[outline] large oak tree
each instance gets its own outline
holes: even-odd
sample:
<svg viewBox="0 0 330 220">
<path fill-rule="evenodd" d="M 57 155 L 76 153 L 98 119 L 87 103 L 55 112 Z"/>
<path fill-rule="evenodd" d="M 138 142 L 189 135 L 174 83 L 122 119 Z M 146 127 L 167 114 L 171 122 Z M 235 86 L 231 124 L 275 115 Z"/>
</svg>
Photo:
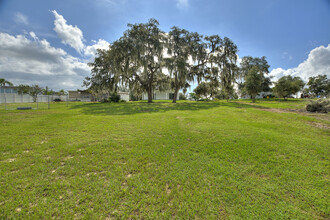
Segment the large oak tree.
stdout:
<svg viewBox="0 0 330 220">
<path fill-rule="evenodd" d="M 316 95 L 314 96 L 325 95 L 325 96 L 329 95 L 330 91 L 330 80 L 329 78 L 328 80 L 326 75 L 317 75 L 319 76 L 311 77 L 310 77 L 308 82 L 307 84 L 309 87 L 310 92 L 311 92 Z"/>
</svg>

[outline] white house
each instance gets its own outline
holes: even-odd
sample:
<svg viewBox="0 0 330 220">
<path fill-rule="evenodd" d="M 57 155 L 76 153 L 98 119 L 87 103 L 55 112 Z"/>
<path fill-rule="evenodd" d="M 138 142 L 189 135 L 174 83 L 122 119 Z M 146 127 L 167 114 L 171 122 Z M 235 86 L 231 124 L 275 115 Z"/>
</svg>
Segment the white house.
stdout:
<svg viewBox="0 0 330 220">
<path fill-rule="evenodd" d="M 119 92 L 116 94 L 120 95 L 120 99 L 123 100 L 127 101 L 128 102 L 130 98 L 129 93 L 130 92 Z"/>
<path fill-rule="evenodd" d="M 74 101 L 85 101 L 89 102 L 90 101 L 94 101 L 97 99 L 87 90 L 76 90 L 74 91 L 68 91 L 69 96 L 69 100 Z M 120 97 L 121 100 L 129 101 L 129 92 L 117 92 L 117 93 Z M 107 95 L 102 98 L 108 98 L 108 95 Z"/>
<path fill-rule="evenodd" d="M 268 96 L 272 95 L 272 92 L 260 92 L 256 97 L 256 99 L 261 99 Z M 240 99 L 249 99 L 252 97 L 249 95 L 245 95 L 240 97 L 242 98 Z"/>
<path fill-rule="evenodd" d="M 18 87 L 16 86 L 1 86 L 0 84 L 0 94 L 5 94 L 3 93 L 10 94 L 18 94 Z"/>
<path fill-rule="evenodd" d="M 155 100 L 173 100 L 174 96 L 174 92 L 172 91 L 162 91 L 156 90 L 153 92 L 153 96 L 152 99 Z M 148 95 L 147 93 L 143 93 L 142 96 L 142 100 L 148 100 Z M 179 100 L 179 94 L 177 97 L 177 100 Z"/>
</svg>

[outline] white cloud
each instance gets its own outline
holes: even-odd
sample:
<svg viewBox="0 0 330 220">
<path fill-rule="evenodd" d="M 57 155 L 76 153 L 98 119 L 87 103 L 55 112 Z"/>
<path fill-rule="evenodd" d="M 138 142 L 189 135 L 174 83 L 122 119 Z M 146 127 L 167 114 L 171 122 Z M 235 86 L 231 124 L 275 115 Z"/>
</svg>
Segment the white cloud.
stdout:
<svg viewBox="0 0 330 220">
<path fill-rule="evenodd" d="M 77 52 L 86 56 L 90 56 L 94 57 L 96 54 L 97 49 L 108 49 L 110 44 L 106 41 L 103 39 L 99 39 L 97 42 L 93 40 L 94 44 L 90 46 L 86 46 L 83 42 L 84 42 L 83 33 L 77 26 L 73 27 L 72 25 L 68 25 L 67 22 L 62 15 L 60 15 L 54 10 L 51 12 L 54 14 L 55 18 L 54 23 L 55 27 L 54 30 L 61 39 L 63 43 L 70 46 L 76 50 Z"/>
<path fill-rule="evenodd" d="M 15 84 L 38 84 L 41 86 L 48 86 L 53 89 L 76 89 L 81 87 L 84 77 L 90 75 L 90 69 L 85 62 L 66 53 L 63 49 L 52 47 L 46 39 L 39 40 L 35 33 L 31 32 L 30 33 L 31 38 L 21 35 L 14 36 L 6 33 L 0 33 L 0 75 Z"/>
<path fill-rule="evenodd" d="M 109 49 L 109 45 L 111 45 L 106 41 L 102 39 L 100 39 L 96 42 L 97 41 L 92 41 L 96 44 L 89 46 L 87 46 L 84 51 L 84 55 L 87 56 L 91 56 L 95 57 L 97 50 L 98 49 Z"/>
<path fill-rule="evenodd" d="M 63 43 L 70 46 L 80 53 L 81 58 L 73 57 L 61 48 L 55 48 L 46 40 L 38 37 L 34 32 L 30 32 L 24 31 L 24 34 L 15 36 L 7 33 L 0 33 L 0 76 L 16 84 L 37 84 L 43 87 L 46 86 L 56 90 L 63 89 L 74 89 L 81 88 L 84 78 L 90 75 L 91 70 L 87 63 L 88 61 L 92 61 L 96 54 L 96 49 L 108 49 L 110 44 L 102 38 L 97 41 L 92 41 L 94 45 L 86 46 L 83 42 L 83 32 L 76 26 L 68 25 L 65 19 L 54 10 L 52 12 L 55 17 L 54 23 L 55 27 L 54 30 Z"/>
<path fill-rule="evenodd" d="M 78 53 L 80 53 L 84 50 L 83 35 L 82 31 L 76 26 L 68 25 L 67 22 L 62 15 L 60 15 L 54 10 L 51 12 L 53 13 L 55 17 L 54 24 L 55 26 L 54 30 L 61 39 L 63 44 L 65 44 L 70 46 L 75 49 Z"/>
<path fill-rule="evenodd" d="M 18 12 L 14 14 L 14 19 L 16 23 L 27 25 L 29 24 L 28 18 L 26 16 L 19 12 Z"/>
<path fill-rule="evenodd" d="M 287 52 L 283 52 L 281 58 L 284 59 L 293 60 L 293 56 L 291 55 Z"/>
<path fill-rule="evenodd" d="M 39 40 L 35 33 L 33 32 L 29 32 L 30 36 L 36 41 L 38 41 Z"/>
<path fill-rule="evenodd" d="M 112 6 L 117 4 L 117 1 L 115 0 L 98 0 L 95 2 L 101 3 L 103 5 L 111 5 Z"/>
<path fill-rule="evenodd" d="M 274 76 L 273 80 L 276 81 L 283 76 L 291 75 L 293 76 L 297 76 L 301 77 L 304 81 L 308 81 L 309 77 L 320 75 L 327 75 L 328 78 L 330 78 L 330 43 L 327 47 L 323 46 L 318 47 L 310 51 L 310 52 L 307 59 L 296 67 L 294 68 L 287 69 L 287 70 L 280 68 L 273 69 L 270 73 L 271 76 Z"/>
<path fill-rule="evenodd" d="M 176 6 L 181 9 L 187 8 L 189 5 L 189 4 L 188 0 L 177 0 L 177 2 Z"/>
</svg>

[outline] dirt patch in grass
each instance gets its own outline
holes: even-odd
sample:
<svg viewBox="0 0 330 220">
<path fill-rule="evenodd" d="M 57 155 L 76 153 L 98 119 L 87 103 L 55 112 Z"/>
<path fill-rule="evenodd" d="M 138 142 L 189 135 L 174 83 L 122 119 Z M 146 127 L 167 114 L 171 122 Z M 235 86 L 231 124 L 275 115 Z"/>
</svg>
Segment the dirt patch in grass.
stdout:
<svg viewBox="0 0 330 220">
<path fill-rule="evenodd" d="M 261 108 L 258 110 L 265 111 L 279 113 L 296 113 L 313 117 L 317 119 L 326 120 L 326 121 L 330 121 L 330 114 L 326 113 L 313 113 L 309 112 L 304 109 L 290 109 L 272 108 Z"/>
<path fill-rule="evenodd" d="M 308 122 L 308 124 L 314 127 L 319 128 L 326 129 L 330 129 L 330 125 L 317 122 L 311 121 L 312 122 Z"/>
<path fill-rule="evenodd" d="M 330 129 L 330 125 L 326 123 L 326 122 L 330 122 L 330 114 L 328 113 L 319 113 L 315 112 L 313 113 L 309 112 L 305 109 L 295 109 L 271 108 L 258 108 L 259 110 L 264 111 L 278 113 L 296 113 L 302 115 L 308 116 L 319 120 L 324 121 L 325 123 L 318 122 L 312 121 L 308 121 L 307 124 L 313 127 L 324 129 Z M 250 105 L 257 106 L 256 103 L 244 103 Z"/>
<path fill-rule="evenodd" d="M 270 108 L 268 109 L 264 108 L 266 109 L 261 109 L 259 110 L 265 111 L 279 113 L 295 113 L 304 115 L 312 117 L 319 120 L 326 121 L 330 122 L 330 115 L 327 113 L 311 113 L 303 109 L 280 109 Z M 308 124 L 313 127 L 325 129 L 330 129 L 330 125 L 329 124 L 312 121 L 309 121 Z"/>
<path fill-rule="evenodd" d="M 282 113 L 295 112 L 300 112 L 297 110 L 289 109 L 285 109 L 269 108 L 270 109 L 264 108 L 260 108 L 260 110 L 265 111 L 278 113 Z"/>
<path fill-rule="evenodd" d="M 170 194 L 171 193 L 171 189 L 167 183 L 165 187 L 166 194 Z"/>
<path fill-rule="evenodd" d="M 15 161 L 17 159 L 15 158 L 12 158 L 8 159 L 1 162 L 7 162 L 11 163 Z"/>
<path fill-rule="evenodd" d="M 266 179 L 266 180 L 270 178 L 268 175 L 254 173 L 250 173 L 252 174 L 249 174 L 249 176 L 257 179 Z"/>
</svg>

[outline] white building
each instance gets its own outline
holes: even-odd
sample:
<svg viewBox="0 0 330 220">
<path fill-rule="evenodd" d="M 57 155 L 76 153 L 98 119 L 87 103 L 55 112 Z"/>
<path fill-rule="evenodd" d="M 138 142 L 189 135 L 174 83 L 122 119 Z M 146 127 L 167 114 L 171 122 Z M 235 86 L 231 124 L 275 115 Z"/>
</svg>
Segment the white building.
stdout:
<svg viewBox="0 0 330 220">
<path fill-rule="evenodd" d="M 174 96 L 174 92 L 172 91 L 162 91 L 156 90 L 153 93 L 153 95 L 152 99 L 155 100 L 173 100 Z M 147 93 L 143 93 L 142 96 L 142 100 L 148 100 L 148 95 Z M 179 100 L 179 95 L 178 93 L 177 100 Z"/>
<path fill-rule="evenodd" d="M 261 99 L 268 96 L 272 95 L 272 92 L 261 92 L 254 98 L 258 99 Z M 240 97 L 242 98 L 240 99 L 251 99 L 251 96 L 249 95 L 245 95 Z"/>
<path fill-rule="evenodd" d="M 120 99 L 126 101 L 126 102 L 130 101 L 129 98 L 130 100 L 129 92 L 119 92 L 116 94 L 120 95 Z"/>
<path fill-rule="evenodd" d="M 77 90 L 73 91 L 68 91 L 69 96 L 69 100 L 72 101 L 86 101 L 84 102 L 96 101 L 97 99 L 87 90 Z M 117 92 L 117 93 L 120 97 L 120 99 L 125 101 L 129 101 L 129 92 Z M 108 99 L 108 95 L 107 95 L 102 98 Z"/>
<path fill-rule="evenodd" d="M 18 87 L 14 86 L 1 86 L 0 84 L 0 94 L 6 94 L 4 93 L 9 94 L 18 94 Z"/>
</svg>

